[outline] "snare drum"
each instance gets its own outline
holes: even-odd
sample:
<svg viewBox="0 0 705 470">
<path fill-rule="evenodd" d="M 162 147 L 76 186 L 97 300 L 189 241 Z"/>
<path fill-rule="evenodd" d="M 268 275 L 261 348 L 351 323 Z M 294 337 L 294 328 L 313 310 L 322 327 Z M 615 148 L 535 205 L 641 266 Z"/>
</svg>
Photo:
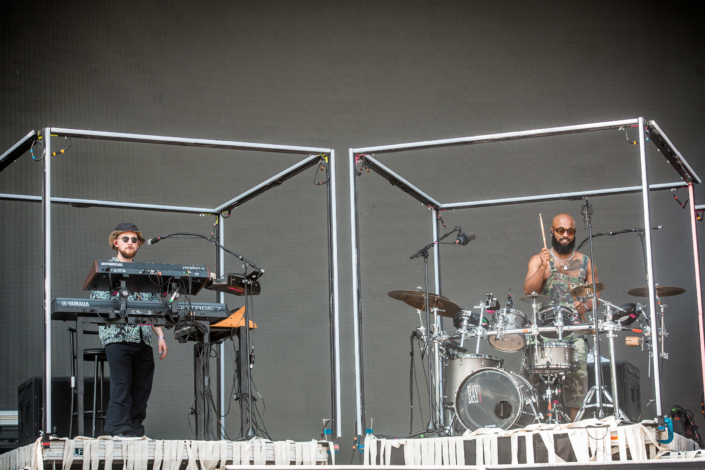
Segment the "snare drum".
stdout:
<svg viewBox="0 0 705 470">
<path fill-rule="evenodd" d="M 565 342 L 546 342 L 538 345 L 532 344 L 527 349 L 527 365 L 530 370 L 539 373 L 569 372 L 577 367 L 578 363 L 576 359 L 575 348 L 573 344 Z"/>
<path fill-rule="evenodd" d="M 567 307 L 560 305 L 555 306 L 547 306 L 540 309 L 538 313 L 538 319 L 539 327 L 551 327 L 555 326 L 555 321 L 558 315 L 562 317 L 564 326 L 581 324 L 578 320 L 577 313 Z M 539 335 L 546 338 L 554 339 L 558 338 L 558 332 L 543 332 Z M 570 331 L 563 331 L 563 337 L 569 336 L 573 333 Z"/>
<path fill-rule="evenodd" d="M 449 399 L 452 399 L 462 381 L 470 374 L 474 371 L 483 368 L 501 368 L 504 361 L 503 359 L 495 356 L 486 355 L 464 354 L 462 356 L 454 359 L 448 360 L 443 376 L 444 395 Z"/>
<path fill-rule="evenodd" d="M 505 324 L 505 329 L 522 329 L 531 327 L 531 321 L 521 311 L 510 308 L 503 308 L 496 312 L 492 320 L 491 327 L 495 330 L 500 323 Z M 488 338 L 490 345 L 499 351 L 508 352 L 517 352 L 523 349 L 525 345 L 525 335 L 521 334 L 505 334 L 502 339 L 498 339 L 496 336 Z"/>
</svg>

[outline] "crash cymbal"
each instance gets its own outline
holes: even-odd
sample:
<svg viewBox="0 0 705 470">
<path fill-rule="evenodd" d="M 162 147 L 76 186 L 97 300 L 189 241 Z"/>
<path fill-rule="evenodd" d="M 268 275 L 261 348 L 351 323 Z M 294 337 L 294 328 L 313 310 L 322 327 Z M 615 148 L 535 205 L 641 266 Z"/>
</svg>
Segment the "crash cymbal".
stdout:
<svg viewBox="0 0 705 470">
<path fill-rule="evenodd" d="M 591 282 L 590 284 L 582 284 L 575 287 L 571 290 L 571 294 L 575 297 L 584 297 L 591 293 L 592 293 L 593 286 Z M 594 284 L 597 292 L 601 292 L 605 287 L 604 283 L 599 282 Z"/>
<path fill-rule="evenodd" d="M 439 308 L 438 314 L 439 316 L 452 318 L 457 313 L 461 311 L 461 307 L 448 299 L 442 296 L 433 293 L 429 293 L 429 308 Z M 425 293 L 419 291 L 400 290 L 387 292 L 390 297 L 404 302 L 414 308 L 421 310 L 425 310 Z"/>
<path fill-rule="evenodd" d="M 526 295 L 520 298 L 521 301 L 529 303 L 533 303 L 535 299 L 537 303 L 542 303 L 546 302 L 550 300 L 550 297 L 544 295 L 532 293 L 533 294 L 527 295 Z"/>
<path fill-rule="evenodd" d="M 656 295 L 660 297 L 665 297 L 679 295 L 685 292 L 685 289 L 678 287 L 660 286 L 656 286 Z M 640 288 L 636 288 L 628 291 L 628 295 L 639 297 L 649 297 L 649 291 L 648 287 L 644 287 Z"/>
</svg>

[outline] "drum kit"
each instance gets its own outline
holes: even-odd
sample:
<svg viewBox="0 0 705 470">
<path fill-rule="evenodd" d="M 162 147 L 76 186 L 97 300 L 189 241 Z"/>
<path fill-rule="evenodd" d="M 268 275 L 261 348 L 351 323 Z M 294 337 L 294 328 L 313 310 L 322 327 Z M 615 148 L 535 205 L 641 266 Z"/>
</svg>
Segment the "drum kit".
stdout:
<svg viewBox="0 0 705 470">
<path fill-rule="evenodd" d="M 581 366 L 572 337 L 579 335 L 592 335 L 595 342 L 599 342 L 599 333 L 607 333 L 612 374 L 612 389 L 616 390 L 614 340 L 620 330 L 644 334 L 635 342 L 627 337 L 627 344 L 646 346 L 652 355 L 650 319 L 641 303 L 628 303 L 618 306 L 595 295 L 604 289 L 604 283 L 575 285 L 571 290 L 572 296 L 596 299 L 602 308 L 602 315 L 582 321 L 572 309 L 559 305 L 549 305 L 550 297 L 534 293 L 521 297 L 521 301 L 532 306 L 530 316 L 514 307 L 510 289 L 506 308 L 502 308 L 496 298 L 490 294 L 471 310 L 465 310 L 447 298 L 422 291 L 390 291 L 388 295 L 416 309 L 420 316 L 426 308 L 433 317 L 428 331 L 421 324 L 419 337 L 423 342 L 423 349 L 432 355 L 429 388 L 433 416 L 426 431 L 444 435 L 453 435 L 482 428 L 514 429 L 538 422 L 563 423 L 571 420 L 561 404 L 565 378 Z M 614 416 L 621 421 L 629 421 L 614 398 L 603 388 L 592 387 L 576 417 L 577 422 L 588 409 L 612 408 Z M 480 354 L 480 346 L 484 340 L 500 354 L 522 354 L 521 373 L 504 371 L 504 357 Z M 656 286 L 659 298 L 684 293 L 681 288 Z M 667 335 L 663 321 L 664 304 L 659 301 L 661 320 L 659 328 L 662 358 L 668 356 L 663 350 L 663 338 Z M 450 334 L 441 330 L 438 317 L 452 318 L 455 333 Z M 648 288 L 628 291 L 631 296 L 647 297 Z M 590 404 L 591 400 L 601 393 L 608 399 L 603 403 Z M 599 358 L 599 348 L 593 347 L 593 357 Z M 467 349 L 474 339 L 473 350 Z"/>
</svg>

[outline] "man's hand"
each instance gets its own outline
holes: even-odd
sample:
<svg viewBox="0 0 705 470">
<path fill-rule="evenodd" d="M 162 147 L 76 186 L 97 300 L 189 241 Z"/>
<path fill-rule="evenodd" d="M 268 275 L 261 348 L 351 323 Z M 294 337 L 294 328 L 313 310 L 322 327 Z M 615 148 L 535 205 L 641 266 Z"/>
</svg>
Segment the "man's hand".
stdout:
<svg viewBox="0 0 705 470">
<path fill-rule="evenodd" d="M 583 302 L 579 301 L 575 301 L 574 304 L 574 306 L 578 312 L 578 313 L 582 315 L 586 313 L 587 311 L 587 307 Z"/>
<path fill-rule="evenodd" d="M 168 352 L 168 347 L 165 339 L 159 339 L 158 342 L 158 348 L 160 355 L 160 360 L 162 360 L 167 356 Z"/>
<path fill-rule="evenodd" d="M 550 258 L 550 253 L 548 249 L 544 248 L 543 248 L 539 254 L 539 256 L 541 263 L 541 267 L 544 268 L 548 266 L 549 266 Z"/>
</svg>

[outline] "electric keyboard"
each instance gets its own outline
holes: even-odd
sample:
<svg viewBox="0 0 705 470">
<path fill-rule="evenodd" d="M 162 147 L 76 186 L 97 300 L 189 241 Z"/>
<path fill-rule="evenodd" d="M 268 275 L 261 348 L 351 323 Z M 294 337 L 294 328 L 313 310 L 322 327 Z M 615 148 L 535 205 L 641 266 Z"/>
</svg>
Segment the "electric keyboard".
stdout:
<svg viewBox="0 0 705 470">
<path fill-rule="evenodd" d="M 191 295 L 197 294 L 207 281 L 212 277 L 208 266 L 196 265 L 179 265 L 169 264 L 108 261 L 101 261 L 95 260 L 83 285 L 83 290 L 114 291 L 121 287 L 121 280 L 126 280 L 126 288 L 131 292 L 138 292 L 162 294 L 173 291 L 172 284 L 177 283 L 180 293 Z"/>
<path fill-rule="evenodd" d="M 73 298 L 57 298 L 52 301 L 51 308 L 52 320 L 75 320 L 77 316 L 99 316 L 120 315 L 120 304 L 118 300 Z M 192 303 L 178 302 L 178 309 L 179 315 L 188 312 L 188 318 L 192 320 L 217 321 L 230 317 L 230 313 L 226 304 L 222 303 Z M 171 314 L 172 308 L 170 304 L 159 301 L 149 301 L 127 300 L 126 311 L 128 316 L 145 318 L 156 317 L 161 318 L 166 314 Z"/>
</svg>

